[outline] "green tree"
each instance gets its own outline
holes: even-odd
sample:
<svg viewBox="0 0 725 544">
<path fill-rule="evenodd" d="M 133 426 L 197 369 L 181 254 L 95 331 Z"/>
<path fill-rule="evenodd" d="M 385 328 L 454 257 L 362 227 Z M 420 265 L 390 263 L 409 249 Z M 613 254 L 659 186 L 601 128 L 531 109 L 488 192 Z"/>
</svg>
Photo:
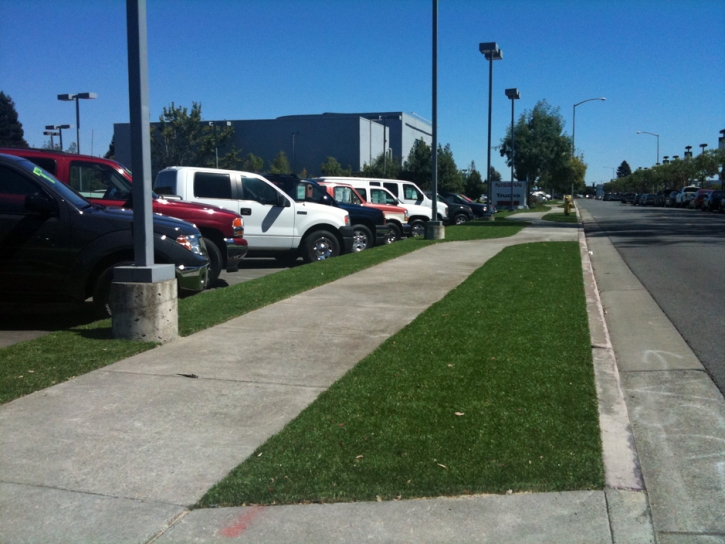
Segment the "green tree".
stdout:
<svg viewBox="0 0 725 544">
<path fill-rule="evenodd" d="M 328 156 L 326 161 L 320 165 L 320 170 L 323 175 L 328 176 L 352 176 L 352 170 L 349 165 L 347 169 L 343 169 L 342 167 L 335 157 Z"/>
<path fill-rule="evenodd" d="M 108 150 L 104 156 L 104 158 L 109 159 L 114 159 L 115 157 L 115 134 L 114 134 L 111 141 L 109 145 L 109 149 Z"/>
<path fill-rule="evenodd" d="M 446 144 L 445 147 L 438 146 L 437 160 L 438 180 L 437 178 L 438 191 L 461 193 L 464 189 L 464 179 L 454 160 L 452 152 L 450 148 L 450 144 Z"/>
<path fill-rule="evenodd" d="M 286 155 L 283 151 L 279 151 L 269 168 L 269 173 L 276 174 L 291 174 L 292 170 Z"/>
<path fill-rule="evenodd" d="M 514 163 L 514 175 L 517 180 L 528 180 L 531 186 L 551 186 L 549 183 L 562 181 L 557 177 L 567 172 L 567 164 L 571 162 L 572 139 L 563 133 L 564 123 L 558 107 L 553 107 L 545 100 L 537 102 L 532 110 L 527 110 L 522 113 L 514 127 L 515 144 Z M 511 165 L 512 146 L 511 129 L 509 126 L 505 137 L 501 141 L 500 153 L 507 158 L 507 165 Z"/>
<path fill-rule="evenodd" d="M 24 131 L 18 119 L 18 115 L 12 98 L 0 90 L 0 146 L 25 148 L 29 147 L 24 138 Z"/>
<path fill-rule="evenodd" d="M 371 164 L 364 164 L 363 168 L 361 169 L 360 174 L 365 177 L 369 177 L 395 179 L 399 177 L 401 169 L 399 160 L 392 157 L 381 152 L 372 162 Z"/>
<path fill-rule="evenodd" d="M 463 193 L 470 198 L 477 201 L 486 191 L 486 186 L 483 182 L 481 175 L 476 169 L 475 163 L 473 160 L 465 173 L 464 188 Z"/>
<path fill-rule="evenodd" d="M 400 179 L 411 181 L 415 183 L 420 187 L 425 189 L 430 187 L 431 173 L 431 148 L 424 140 L 417 140 L 411 149 L 400 173 Z"/>
<path fill-rule="evenodd" d="M 191 112 L 185 107 L 178 107 L 172 102 L 170 107 L 164 107 L 157 126 L 151 125 L 152 161 L 155 169 L 162 169 L 169 166 L 202 166 L 211 167 L 215 166 L 215 144 L 214 127 L 202 122 L 202 103 L 192 102 Z M 235 133 L 233 126 L 218 126 L 216 134 L 216 149 L 225 149 Z M 237 150 L 233 147 L 219 158 L 219 167 L 232 169 L 236 168 L 240 161 Z"/>
<path fill-rule="evenodd" d="M 628 176 L 631 175 L 632 171 L 630 165 L 626 162 L 628 161 L 624 160 L 617 169 L 616 172 L 616 177 L 619 178 L 623 178 Z"/>
<path fill-rule="evenodd" d="M 263 158 L 256 156 L 250 152 L 243 161 L 242 166 L 242 170 L 249 172 L 262 172 L 264 168 L 264 162 Z"/>
</svg>

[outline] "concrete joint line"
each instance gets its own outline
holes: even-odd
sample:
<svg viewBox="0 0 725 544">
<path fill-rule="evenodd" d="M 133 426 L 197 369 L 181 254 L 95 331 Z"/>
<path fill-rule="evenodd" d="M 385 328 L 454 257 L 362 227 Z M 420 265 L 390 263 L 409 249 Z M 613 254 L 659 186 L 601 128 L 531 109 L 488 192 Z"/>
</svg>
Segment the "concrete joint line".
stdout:
<svg viewBox="0 0 725 544">
<path fill-rule="evenodd" d="M 144 544 L 151 544 L 156 541 L 162 536 L 170 529 L 179 522 L 187 515 L 191 512 L 187 509 L 186 509 L 180 513 L 176 516 L 167 522 L 166 526 L 162 528 L 159 532 Z"/>
<path fill-rule="evenodd" d="M 615 489 L 640 491 L 645 490 L 632 429 L 614 353 L 589 255 L 589 250 L 583 229 L 579 229 L 579 240 L 592 350 L 592 354 L 599 409 L 599 415 L 606 486 Z"/>
</svg>

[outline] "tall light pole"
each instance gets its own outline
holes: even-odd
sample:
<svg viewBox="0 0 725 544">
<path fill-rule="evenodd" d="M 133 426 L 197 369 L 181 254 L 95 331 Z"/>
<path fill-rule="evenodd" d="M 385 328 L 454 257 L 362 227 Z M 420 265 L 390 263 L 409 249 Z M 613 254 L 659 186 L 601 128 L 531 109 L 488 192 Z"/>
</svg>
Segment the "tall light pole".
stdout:
<svg viewBox="0 0 725 544">
<path fill-rule="evenodd" d="M 75 101 L 76 107 L 76 117 L 77 139 L 77 152 L 79 155 L 81 151 L 80 146 L 80 130 L 79 107 L 79 99 L 96 99 L 98 94 L 88 92 L 86 93 L 64 94 L 57 95 L 58 100 L 65 101 Z"/>
<path fill-rule="evenodd" d="M 608 166 L 604 166 L 604 168 L 611 168 L 612 172 L 612 179 L 614 179 L 616 178 L 615 171 L 616 170 L 615 167 Z"/>
<path fill-rule="evenodd" d="M 55 150 L 54 143 L 54 139 L 53 141 L 54 136 L 58 136 L 60 132 L 48 131 L 44 131 L 43 134 L 49 136 L 50 136 L 51 142 L 51 149 Z M 61 146 L 61 151 L 62 149 L 62 144 Z"/>
<path fill-rule="evenodd" d="M 213 127 L 214 140 L 215 152 L 215 168 L 219 169 L 218 160 L 217 136 L 216 125 L 217 127 L 216 121 L 208 121 L 208 125 Z M 229 121 L 223 121 L 225 126 L 230 126 L 233 124 Z"/>
<path fill-rule="evenodd" d="M 687 158 L 692 158 L 692 150 L 691 152 L 692 146 L 687 145 L 689 146 L 685 146 L 686 151 L 685 152 L 684 157 Z"/>
<path fill-rule="evenodd" d="M 47 130 L 58 130 L 60 146 L 61 151 L 63 151 L 63 147 L 62 132 L 63 129 L 68 129 L 72 128 L 72 125 L 66 124 L 61 125 L 46 125 L 45 128 Z M 52 138 L 51 143 L 52 145 Z"/>
<path fill-rule="evenodd" d="M 486 177 L 487 183 L 487 211 L 483 219 L 492 220 L 494 219 L 492 211 L 492 203 L 493 197 L 492 192 L 491 171 L 491 134 L 492 112 L 492 92 L 493 60 L 502 60 L 503 54 L 496 42 L 485 42 L 479 44 L 479 50 L 489 62 L 489 91 L 488 114 L 488 133 L 487 156 L 487 173 Z"/>
<path fill-rule="evenodd" d="M 431 220 L 426 225 L 424 238 L 428 240 L 437 239 L 443 239 L 445 235 L 445 231 L 442 223 L 438 221 L 437 206 L 437 191 L 438 169 L 437 153 L 438 129 L 437 114 L 438 116 L 438 98 L 437 94 L 438 88 L 438 0 L 433 0 L 432 5 L 432 122 L 432 140 L 431 171 L 432 175 L 431 184 L 432 195 L 431 196 Z"/>
<path fill-rule="evenodd" d="M 575 142 L 575 135 L 576 113 L 576 107 L 584 103 L 591 101 L 604 101 L 607 99 L 604 97 L 600 97 L 596 98 L 592 98 L 584 100 L 573 105 L 572 135 L 572 158 L 576 156 L 575 149 L 576 151 Z M 573 201 L 574 195 L 573 178 L 572 180 L 571 187 L 571 197 Z"/>
<path fill-rule="evenodd" d="M 514 211 L 514 169 L 515 147 L 514 122 L 514 102 L 516 99 L 520 99 L 520 94 L 518 88 L 511 88 L 509 89 L 505 89 L 505 94 L 511 101 L 511 175 L 510 210 Z"/>
<path fill-rule="evenodd" d="M 657 159 L 656 164 L 659 164 L 659 136 L 660 135 L 649 132 L 643 131 L 637 131 L 637 134 L 646 134 L 654 136 L 657 138 Z"/>
</svg>

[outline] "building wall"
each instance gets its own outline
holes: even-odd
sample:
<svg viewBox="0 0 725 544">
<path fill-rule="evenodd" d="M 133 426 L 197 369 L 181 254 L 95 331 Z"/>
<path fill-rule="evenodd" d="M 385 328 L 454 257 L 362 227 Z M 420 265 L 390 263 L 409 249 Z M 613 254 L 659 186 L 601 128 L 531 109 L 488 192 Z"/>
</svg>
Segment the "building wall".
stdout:
<svg viewBox="0 0 725 544">
<path fill-rule="evenodd" d="M 405 160 L 417 139 L 423 139 L 430 145 L 432 140 L 430 123 L 419 117 L 401 112 L 378 112 L 380 113 L 302 115 L 288 116 L 272 119 L 231 121 L 234 128 L 233 143 L 242 158 L 251 153 L 264 159 L 266 171 L 279 151 L 284 151 L 294 171 L 298 173 L 305 169 L 309 176 L 321 175 L 320 166 L 332 156 L 345 168 L 350 167 L 355 172 L 360 171 L 365 164 L 369 164 L 386 149 L 390 149 L 394 157 Z M 130 125 L 126 123 L 114 124 L 115 157 L 117 161 L 130 168 Z M 227 150 L 220 147 L 219 154 L 223 155 Z"/>
</svg>

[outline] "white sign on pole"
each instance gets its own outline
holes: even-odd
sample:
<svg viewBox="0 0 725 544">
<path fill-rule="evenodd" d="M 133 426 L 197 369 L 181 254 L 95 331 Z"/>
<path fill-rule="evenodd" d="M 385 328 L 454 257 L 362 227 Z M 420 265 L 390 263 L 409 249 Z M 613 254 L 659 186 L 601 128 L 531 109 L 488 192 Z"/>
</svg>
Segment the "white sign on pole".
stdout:
<svg viewBox="0 0 725 544">
<path fill-rule="evenodd" d="M 498 209 L 505 209 L 511 206 L 511 181 L 501 181 L 499 182 L 493 182 L 492 193 L 494 206 Z M 527 183 L 524 181 L 513 181 L 513 203 L 514 207 L 527 206 Z"/>
</svg>

